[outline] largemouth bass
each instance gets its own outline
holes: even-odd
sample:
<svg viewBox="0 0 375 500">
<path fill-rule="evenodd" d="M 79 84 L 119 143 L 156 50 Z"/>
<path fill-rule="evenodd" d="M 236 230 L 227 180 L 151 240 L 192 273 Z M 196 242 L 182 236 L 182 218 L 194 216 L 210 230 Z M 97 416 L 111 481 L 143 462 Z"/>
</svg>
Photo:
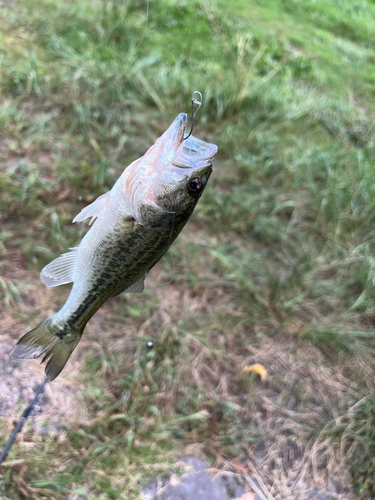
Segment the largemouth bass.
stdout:
<svg viewBox="0 0 375 500">
<path fill-rule="evenodd" d="M 48 264 L 41 272 L 41 281 L 49 287 L 74 282 L 70 294 L 61 310 L 24 335 L 11 350 L 10 357 L 20 359 L 32 359 L 44 355 L 43 362 L 48 359 L 45 371 L 51 381 L 58 376 L 81 338 L 85 325 L 94 313 L 110 298 L 122 292 L 143 292 L 145 276 L 172 244 L 190 217 L 207 183 L 212 171 L 212 164 L 218 148 L 191 135 L 184 141 L 187 119 L 187 115 L 181 112 L 167 130 L 143 156 L 128 166 L 110 191 L 102 195 L 78 214 L 72 222 L 78 222 L 90 217 L 94 224 L 84 237 L 79 245 Z"/>
</svg>

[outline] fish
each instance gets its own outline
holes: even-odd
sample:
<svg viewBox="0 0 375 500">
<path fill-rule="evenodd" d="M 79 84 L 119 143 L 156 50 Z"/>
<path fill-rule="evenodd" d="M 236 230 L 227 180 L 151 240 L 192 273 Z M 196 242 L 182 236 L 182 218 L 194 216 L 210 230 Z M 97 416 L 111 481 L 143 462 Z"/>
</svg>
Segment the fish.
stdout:
<svg viewBox="0 0 375 500">
<path fill-rule="evenodd" d="M 187 115 L 181 112 L 165 132 L 145 154 L 127 167 L 111 189 L 97 198 L 93 203 L 82 209 L 72 222 L 81 222 L 91 217 L 90 225 L 94 222 L 78 246 L 63 254 L 42 269 L 40 279 L 49 288 L 73 282 L 69 296 L 62 308 L 19 339 L 10 352 L 10 357 L 16 359 L 34 359 L 44 355 L 42 363 L 48 360 L 45 370 L 46 376 L 52 381 L 59 375 L 82 336 L 86 324 L 96 311 L 110 298 L 122 293 L 139 293 L 143 291 L 146 275 L 165 253 L 177 237 L 191 216 L 212 172 L 212 165 L 218 149 L 216 145 L 204 141 L 191 135 L 185 138 Z"/>
</svg>

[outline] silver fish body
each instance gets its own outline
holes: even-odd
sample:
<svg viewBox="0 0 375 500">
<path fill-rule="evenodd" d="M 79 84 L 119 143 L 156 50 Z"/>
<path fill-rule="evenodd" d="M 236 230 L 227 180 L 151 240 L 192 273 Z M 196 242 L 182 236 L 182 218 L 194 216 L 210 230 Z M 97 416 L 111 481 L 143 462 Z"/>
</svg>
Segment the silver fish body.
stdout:
<svg viewBox="0 0 375 500">
<path fill-rule="evenodd" d="M 155 143 L 144 156 L 134 162 L 126 169 L 110 191 L 101 196 L 93 203 L 81 211 L 74 221 L 81 221 L 89 217 L 97 220 L 78 246 L 47 265 L 41 272 L 41 279 L 48 287 L 73 282 L 72 290 L 62 309 L 22 337 L 13 348 L 10 355 L 14 358 L 36 358 L 44 354 L 43 361 L 49 358 L 46 368 L 46 374 L 52 380 L 60 373 L 80 339 L 87 321 L 108 299 L 122 292 L 139 292 L 143 290 L 145 276 L 172 244 L 190 217 L 212 172 L 212 163 L 217 150 L 216 146 L 202 141 L 192 136 L 184 141 L 187 118 L 186 114 L 180 114 L 168 129 Z"/>
</svg>

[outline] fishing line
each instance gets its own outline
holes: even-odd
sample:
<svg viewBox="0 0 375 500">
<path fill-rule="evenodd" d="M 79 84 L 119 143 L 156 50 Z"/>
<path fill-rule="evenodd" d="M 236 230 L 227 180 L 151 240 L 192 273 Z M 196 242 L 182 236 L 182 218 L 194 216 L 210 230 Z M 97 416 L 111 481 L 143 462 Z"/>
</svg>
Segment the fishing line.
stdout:
<svg viewBox="0 0 375 500">
<path fill-rule="evenodd" d="M 189 134 L 185 137 L 182 139 L 184 140 L 188 139 L 191 135 L 193 131 L 194 127 L 194 117 L 200 108 L 203 100 L 202 95 L 199 91 L 195 90 L 197 91 L 193 91 L 191 102 L 192 104 L 191 127 Z M 176 210 L 174 206 L 173 205 L 173 209 L 174 215 L 172 221 L 172 226 L 170 234 L 168 246 L 170 246 L 171 238 L 172 240 L 174 226 L 175 222 L 175 216 Z M 169 254 L 171 257 L 173 269 L 175 268 L 175 264 L 174 259 L 169 247 Z M 194 98 L 194 94 L 198 94 L 200 99 L 201 100 L 198 100 Z M 194 105 L 198 105 L 198 106 L 195 111 Z"/>
<path fill-rule="evenodd" d="M 46 384 L 49 380 L 49 377 L 47 376 L 38 389 L 33 399 L 30 404 L 24 412 L 21 419 L 16 427 L 13 432 L 0 456 L 0 464 L 3 462 L 8 452 L 14 441 L 16 436 L 23 426 L 27 418 L 33 409 Z"/>
</svg>

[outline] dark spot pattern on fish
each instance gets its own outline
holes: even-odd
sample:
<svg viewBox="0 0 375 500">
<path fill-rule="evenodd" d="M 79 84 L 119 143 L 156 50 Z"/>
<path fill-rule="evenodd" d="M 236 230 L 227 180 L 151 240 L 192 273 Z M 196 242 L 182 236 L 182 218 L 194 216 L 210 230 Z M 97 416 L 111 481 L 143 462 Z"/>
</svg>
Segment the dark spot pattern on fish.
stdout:
<svg viewBox="0 0 375 500">
<path fill-rule="evenodd" d="M 92 278 L 84 300 L 77 306 L 68 319 L 64 321 L 64 329 L 58 334 L 61 339 L 74 328 L 81 327 L 85 325 L 89 319 L 106 301 L 110 297 L 116 296 L 134 283 L 152 268 L 165 253 L 183 228 L 195 207 L 196 201 L 187 210 L 175 216 L 169 222 L 170 227 L 166 226 L 159 228 L 145 228 L 135 223 L 130 239 L 128 232 L 123 230 L 124 221 L 119 218 L 114 230 L 96 251 L 96 258 L 101 262 L 105 263 Z"/>
</svg>

